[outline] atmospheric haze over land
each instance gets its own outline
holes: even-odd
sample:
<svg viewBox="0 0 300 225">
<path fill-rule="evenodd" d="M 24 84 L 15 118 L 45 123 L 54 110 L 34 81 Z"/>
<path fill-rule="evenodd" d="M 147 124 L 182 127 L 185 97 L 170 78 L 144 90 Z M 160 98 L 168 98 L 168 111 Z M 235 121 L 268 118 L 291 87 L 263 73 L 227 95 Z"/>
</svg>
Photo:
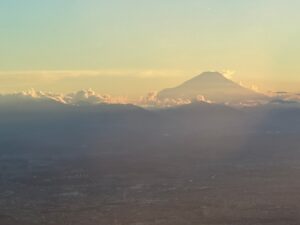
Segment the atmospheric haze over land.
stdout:
<svg viewBox="0 0 300 225">
<path fill-rule="evenodd" d="M 0 144 L 1 180 L 0 223 L 5 225 L 60 224 L 88 225 L 109 224 L 130 225 L 134 224 L 161 225 L 215 224 L 222 225 L 228 224 L 243 225 L 250 221 L 252 224 L 299 225 L 300 217 L 296 212 L 300 210 L 297 190 L 300 184 L 296 176 L 300 175 L 299 166 L 300 105 L 298 96 L 287 93 L 276 93 L 268 96 L 242 87 L 217 72 L 206 72 L 174 88 L 165 89 L 157 93 L 151 93 L 135 102 L 129 102 L 125 99 L 98 94 L 90 89 L 69 94 L 58 94 L 34 91 L 0 95 Z"/>
</svg>

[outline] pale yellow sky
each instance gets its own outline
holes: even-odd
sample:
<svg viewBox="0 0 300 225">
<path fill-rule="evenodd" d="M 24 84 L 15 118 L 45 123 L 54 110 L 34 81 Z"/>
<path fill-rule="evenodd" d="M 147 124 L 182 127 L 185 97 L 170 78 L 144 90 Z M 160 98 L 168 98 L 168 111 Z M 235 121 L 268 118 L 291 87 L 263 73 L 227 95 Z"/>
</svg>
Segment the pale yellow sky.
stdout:
<svg viewBox="0 0 300 225">
<path fill-rule="evenodd" d="M 198 75 L 205 70 L 190 70 L 183 71 L 179 70 L 129 70 L 125 71 L 115 70 L 104 70 L 66 71 L 55 71 L 8 71 L 0 72 L 0 89 L 2 93 L 17 92 L 31 89 L 61 93 L 67 93 L 90 88 L 102 94 L 109 94 L 115 96 L 124 96 L 131 99 L 135 99 L 148 93 L 154 91 L 159 91 L 165 88 L 177 86 L 186 80 Z M 295 80 L 270 81 L 262 76 L 261 79 L 257 78 L 246 77 L 233 70 L 226 69 L 220 70 L 223 74 L 237 83 L 254 90 L 266 93 L 270 91 L 282 91 L 299 92 L 299 82 L 296 78 Z M 207 71 L 214 71 L 212 70 L 206 70 Z"/>
<path fill-rule="evenodd" d="M 110 1 L 82 0 L 46 0 L 42 1 L 32 0 L 21 1 L 17 0 L 2 0 L 0 4 L 0 25 L 1 29 L 0 46 L 0 92 L 10 92 L 33 88 L 40 90 L 67 92 L 85 88 L 92 88 L 97 91 L 119 95 L 137 96 L 152 90 L 157 90 L 175 85 L 204 71 L 218 71 L 229 70 L 236 71 L 232 79 L 248 86 L 256 86 L 263 90 L 282 90 L 300 92 L 300 21 L 300 0 L 294 0 L 230 0 L 226 1 L 214 0 L 151 0 L 118 0 Z"/>
</svg>

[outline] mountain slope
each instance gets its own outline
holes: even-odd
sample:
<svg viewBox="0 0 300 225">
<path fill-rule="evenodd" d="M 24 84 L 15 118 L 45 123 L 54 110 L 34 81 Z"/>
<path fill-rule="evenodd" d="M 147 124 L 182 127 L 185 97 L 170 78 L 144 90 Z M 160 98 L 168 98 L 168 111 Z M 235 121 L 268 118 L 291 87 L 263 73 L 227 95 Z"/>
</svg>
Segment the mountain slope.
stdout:
<svg viewBox="0 0 300 225">
<path fill-rule="evenodd" d="M 207 99 L 217 103 L 232 102 L 230 103 L 238 102 L 254 100 L 262 100 L 266 98 L 264 95 L 243 87 L 224 77 L 221 73 L 215 72 L 205 72 L 200 75 L 193 78 L 176 87 L 163 90 L 158 94 L 159 99 L 174 98 L 193 99 L 200 95 L 204 96 Z"/>
</svg>

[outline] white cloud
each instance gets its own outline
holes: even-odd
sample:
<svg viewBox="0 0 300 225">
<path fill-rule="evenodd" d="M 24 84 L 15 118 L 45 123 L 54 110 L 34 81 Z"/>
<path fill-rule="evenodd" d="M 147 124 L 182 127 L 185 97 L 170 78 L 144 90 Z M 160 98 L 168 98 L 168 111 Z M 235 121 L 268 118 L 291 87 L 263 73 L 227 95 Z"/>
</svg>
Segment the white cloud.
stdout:
<svg viewBox="0 0 300 225">
<path fill-rule="evenodd" d="M 204 96 L 200 95 L 193 99 L 175 98 L 170 98 L 162 99 L 158 98 L 158 92 L 149 92 L 146 96 L 142 96 L 139 100 L 131 101 L 124 97 L 116 97 L 105 94 L 101 94 L 97 93 L 91 89 L 83 90 L 67 94 L 60 94 L 56 93 L 48 92 L 37 91 L 33 89 L 29 89 L 31 90 L 21 92 L 17 92 L 9 94 L 0 94 L 0 103 L 11 103 L 15 104 L 22 103 L 26 103 L 26 101 L 37 101 L 46 103 L 49 102 L 55 102 L 63 104 L 82 106 L 85 105 L 110 104 L 133 104 L 138 105 L 144 107 L 153 107 L 157 108 L 170 107 L 189 104 L 193 102 L 201 102 L 212 103 L 211 101 L 207 100 Z M 242 102 L 236 105 L 229 104 L 232 106 L 243 107 L 251 107 L 259 105 L 268 103 L 269 102 L 275 104 L 300 103 L 300 93 L 278 92 L 273 92 L 269 94 L 269 101 L 250 101 Z"/>
<path fill-rule="evenodd" d="M 234 75 L 236 72 L 237 71 L 231 70 L 226 69 L 226 70 L 221 71 L 221 75 L 222 74 L 228 79 L 232 80 Z"/>
<path fill-rule="evenodd" d="M 124 104 L 129 103 L 127 99 L 123 97 L 113 97 L 109 95 L 102 95 L 98 94 L 91 89 L 85 90 L 81 90 L 77 92 L 66 94 L 67 95 L 48 92 L 37 91 L 31 88 L 30 90 L 22 92 L 18 92 L 10 94 L 1 94 L 0 97 L 1 102 L 5 102 L 7 103 L 12 102 L 27 101 L 31 100 L 32 101 L 52 101 L 64 104 L 76 105 L 85 104 L 103 104 L 101 103 L 110 104 Z"/>
<path fill-rule="evenodd" d="M 109 95 L 102 95 L 98 94 L 94 91 L 91 89 L 87 89 L 89 90 L 83 90 L 73 93 L 65 95 L 64 100 L 65 98 L 66 103 L 74 105 L 83 104 L 81 103 L 95 104 L 99 104 L 103 103 L 110 104 L 124 104 L 128 103 L 128 100 L 124 97 L 113 97 Z"/>
<path fill-rule="evenodd" d="M 149 92 L 146 96 L 142 96 L 139 100 L 135 101 L 130 101 L 125 97 L 113 97 L 109 95 L 105 94 L 101 94 L 97 93 L 91 89 L 86 90 L 82 90 L 75 92 L 67 94 L 60 94 L 49 92 L 38 91 L 31 89 L 27 91 L 13 93 L 9 94 L 0 94 L 0 102 L 12 103 L 30 101 L 39 101 L 43 102 L 50 101 L 59 103 L 63 104 L 76 105 L 86 105 L 109 104 L 129 104 L 129 103 L 146 107 L 169 107 L 188 104 L 192 103 L 193 101 L 204 102 L 210 102 L 203 97 L 205 96 L 197 96 L 194 100 L 178 98 L 179 99 L 170 99 L 172 98 L 162 100 L 158 98 L 157 92 Z"/>
<path fill-rule="evenodd" d="M 55 94 L 50 92 L 46 92 L 36 91 L 33 89 L 31 89 L 27 91 L 13 93 L 9 94 L 0 94 L 0 98 L 1 102 L 12 103 L 14 102 L 35 100 L 36 101 L 49 100 L 58 102 L 62 103 L 66 103 L 64 99 L 64 96 L 59 94 Z"/>
<path fill-rule="evenodd" d="M 190 100 L 192 99 L 174 98 L 166 98 L 162 99 L 158 98 L 158 92 L 151 92 L 146 95 L 147 96 L 142 96 L 140 99 L 136 104 L 141 105 L 147 107 L 171 107 L 181 105 L 189 104 L 196 101 L 198 102 L 202 102 L 211 103 L 208 99 L 207 101 L 204 96 L 200 95 L 195 98 L 196 99 Z"/>
</svg>

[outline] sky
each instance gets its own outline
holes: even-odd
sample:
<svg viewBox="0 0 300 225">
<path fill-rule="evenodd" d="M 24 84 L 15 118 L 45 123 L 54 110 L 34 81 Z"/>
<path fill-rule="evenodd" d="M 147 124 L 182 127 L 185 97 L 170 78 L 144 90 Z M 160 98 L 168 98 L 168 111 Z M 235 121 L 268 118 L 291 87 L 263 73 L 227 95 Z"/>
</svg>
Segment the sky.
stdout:
<svg viewBox="0 0 300 225">
<path fill-rule="evenodd" d="M 91 88 L 102 93 L 135 97 L 151 91 L 173 86 L 204 71 L 230 71 L 232 79 L 245 85 L 258 87 L 262 91 L 274 90 L 299 92 L 300 86 L 300 0 L 229 0 L 225 1 L 217 0 L 112 0 L 108 1 L 100 0 L 0 0 L 0 92 L 10 92 L 33 88 L 40 90 L 67 92 L 85 88 Z"/>
</svg>

